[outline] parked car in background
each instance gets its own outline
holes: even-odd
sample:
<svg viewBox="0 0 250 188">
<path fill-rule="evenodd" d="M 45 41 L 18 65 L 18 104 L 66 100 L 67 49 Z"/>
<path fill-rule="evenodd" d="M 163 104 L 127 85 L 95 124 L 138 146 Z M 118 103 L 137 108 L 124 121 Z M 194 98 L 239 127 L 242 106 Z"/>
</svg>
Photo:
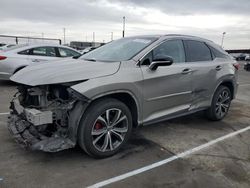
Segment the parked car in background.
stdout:
<svg viewBox="0 0 250 188">
<path fill-rule="evenodd" d="M 247 54 L 245 57 L 245 61 L 250 61 L 250 54 Z"/>
<path fill-rule="evenodd" d="M 243 53 L 236 55 L 235 58 L 237 61 L 244 61 L 246 57 L 247 54 Z"/>
<path fill-rule="evenodd" d="M 219 46 L 208 40 L 190 36 L 178 35 L 154 35 L 152 36 L 140 36 L 124 38 L 114 41 L 82 56 L 76 60 L 69 59 L 58 64 L 49 63 L 26 67 L 12 76 L 11 80 L 19 84 L 19 91 L 15 96 L 12 102 L 8 126 L 11 133 L 19 144 L 34 150 L 40 150 L 48 152 L 54 152 L 74 147 L 78 143 L 87 154 L 99 158 L 103 158 L 113 155 L 119 151 L 129 139 L 132 129 L 140 125 L 147 125 L 200 111 L 205 111 L 208 118 L 214 121 L 222 120 L 227 115 L 230 105 L 236 94 L 237 88 L 238 63 L 234 60 Z"/>
<path fill-rule="evenodd" d="M 5 50 L 14 46 L 17 46 L 14 44 L 8 44 L 0 43 L 0 51 L 1 51 Z"/>
<path fill-rule="evenodd" d="M 9 80 L 10 76 L 25 67 L 32 64 L 39 63 L 48 62 L 62 58 L 69 57 L 78 56 L 82 55 L 79 52 L 71 48 L 59 45 L 52 45 L 44 44 L 42 45 L 26 45 L 16 46 L 9 49 L 6 49 L 0 52 L 0 80 Z"/>
<path fill-rule="evenodd" d="M 250 71 L 250 61 L 248 59 L 247 61 L 244 65 L 244 68 L 246 71 Z"/>
</svg>

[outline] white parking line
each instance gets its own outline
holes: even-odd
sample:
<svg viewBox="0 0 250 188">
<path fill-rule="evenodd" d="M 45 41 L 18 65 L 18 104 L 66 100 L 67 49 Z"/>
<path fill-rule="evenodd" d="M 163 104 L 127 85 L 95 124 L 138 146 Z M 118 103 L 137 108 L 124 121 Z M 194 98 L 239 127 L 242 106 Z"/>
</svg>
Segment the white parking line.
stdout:
<svg viewBox="0 0 250 188">
<path fill-rule="evenodd" d="M 239 84 L 239 86 L 250 86 L 250 84 L 246 83 L 247 84 Z"/>
<path fill-rule="evenodd" d="M 0 115 L 9 115 L 9 112 L 3 112 L 5 113 L 0 113 Z"/>
<path fill-rule="evenodd" d="M 144 167 L 137 169 L 121 175 L 108 179 L 90 186 L 87 188 L 96 188 L 101 187 L 120 181 L 133 176 L 137 175 L 155 168 L 166 164 L 171 162 L 177 159 L 181 158 L 186 157 L 198 151 L 202 150 L 211 146 L 226 139 L 233 137 L 239 134 L 247 131 L 250 130 L 250 126 L 247 127 L 218 138 L 207 143 L 194 148 L 183 152 L 166 159 L 163 160 Z"/>
</svg>

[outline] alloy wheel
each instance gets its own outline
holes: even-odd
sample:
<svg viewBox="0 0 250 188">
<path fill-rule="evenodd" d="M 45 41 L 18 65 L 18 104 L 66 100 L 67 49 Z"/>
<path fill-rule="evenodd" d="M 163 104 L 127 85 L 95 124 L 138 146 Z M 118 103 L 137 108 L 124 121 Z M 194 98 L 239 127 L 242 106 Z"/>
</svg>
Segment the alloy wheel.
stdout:
<svg viewBox="0 0 250 188">
<path fill-rule="evenodd" d="M 95 121 L 93 125 L 91 133 L 93 146 L 99 151 L 103 152 L 112 151 L 119 147 L 124 140 L 125 136 L 128 131 L 128 119 L 126 115 L 122 112 L 122 110 L 115 108 L 111 108 L 113 109 L 108 109 L 100 115 L 98 117 Z"/>
<path fill-rule="evenodd" d="M 230 105 L 231 99 L 231 98 L 230 94 L 228 90 L 222 90 L 216 102 L 215 109 L 216 115 L 220 118 L 225 116 L 228 111 Z"/>
</svg>

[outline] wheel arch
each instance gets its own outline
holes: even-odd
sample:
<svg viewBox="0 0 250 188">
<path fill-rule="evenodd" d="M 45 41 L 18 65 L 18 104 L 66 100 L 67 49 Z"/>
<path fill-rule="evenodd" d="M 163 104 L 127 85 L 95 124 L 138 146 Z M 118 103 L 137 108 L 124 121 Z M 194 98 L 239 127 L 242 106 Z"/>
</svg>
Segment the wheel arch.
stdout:
<svg viewBox="0 0 250 188">
<path fill-rule="evenodd" d="M 211 100 L 211 102 L 217 89 L 221 86 L 223 86 L 228 87 L 232 95 L 231 94 L 231 99 L 234 99 L 236 90 L 235 86 L 233 82 L 234 81 L 230 79 L 227 79 L 220 81 L 217 85 L 213 93 Z"/>
<path fill-rule="evenodd" d="M 133 121 L 133 127 L 137 127 L 139 123 L 139 110 L 140 108 L 137 100 L 135 96 L 130 92 L 125 90 L 120 90 L 122 91 L 113 91 L 102 94 L 94 97 L 90 103 L 89 105 L 91 105 L 94 101 L 101 100 L 107 98 L 113 98 L 118 100 L 124 103 L 129 109 L 131 113 Z"/>
<path fill-rule="evenodd" d="M 222 82 L 219 86 L 223 86 L 228 87 L 231 93 L 231 99 L 235 98 L 234 97 L 234 95 L 235 89 L 233 84 L 232 81 L 226 81 Z"/>
<path fill-rule="evenodd" d="M 13 73 L 14 74 L 20 70 L 26 67 L 28 65 L 21 65 L 23 66 L 19 66 L 18 69 L 17 67 Z"/>
<path fill-rule="evenodd" d="M 138 102 L 133 94 L 132 94 L 128 91 L 118 91 L 114 92 L 110 92 L 102 94 L 98 96 L 96 96 L 87 102 L 81 101 L 79 100 L 75 105 L 75 106 L 71 112 L 69 118 L 69 127 L 70 137 L 72 141 L 77 142 L 77 138 L 80 122 L 84 114 L 93 103 L 99 100 L 102 100 L 107 98 L 111 98 L 116 99 L 122 102 L 128 107 L 131 112 L 133 123 L 133 127 L 136 128 L 140 123 L 139 119 L 140 113 L 139 111 L 140 109 Z"/>
</svg>

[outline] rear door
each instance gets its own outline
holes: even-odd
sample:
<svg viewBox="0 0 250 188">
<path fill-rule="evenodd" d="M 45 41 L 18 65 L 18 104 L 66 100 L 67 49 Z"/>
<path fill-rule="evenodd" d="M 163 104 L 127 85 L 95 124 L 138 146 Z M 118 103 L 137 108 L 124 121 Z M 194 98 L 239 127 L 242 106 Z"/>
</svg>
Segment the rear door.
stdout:
<svg viewBox="0 0 250 188">
<path fill-rule="evenodd" d="M 209 103 L 213 89 L 214 89 L 214 85 L 216 85 L 217 77 L 216 75 L 219 70 L 219 65 L 215 62 L 217 61 L 213 61 L 213 57 L 210 49 L 207 45 L 207 44 L 201 41 L 191 40 L 185 40 L 184 42 L 186 54 L 186 59 L 188 68 L 192 73 L 192 104 L 191 109 L 193 109 L 205 107 L 210 105 Z"/>
<path fill-rule="evenodd" d="M 187 70 L 187 66 L 185 62 L 185 55 L 184 48 L 182 40 L 169 40 L 164 42 L 157 47 L 145 56 L 142 61 L 141 68 L 144 77 L 143 86 L 144 101 L 143 105 L 144 123 L 163 118 L 167 115 L 173 114 L 177 112 L 184 111 L 188 110 L 191 104 L 191 74 Z M 148 68 L 149 65 L 159 53 L 162 56 L 169 56 L 173 58 L 174 62 L 171 66 L 162 66 L 153 71 Z"/>
</svg>

